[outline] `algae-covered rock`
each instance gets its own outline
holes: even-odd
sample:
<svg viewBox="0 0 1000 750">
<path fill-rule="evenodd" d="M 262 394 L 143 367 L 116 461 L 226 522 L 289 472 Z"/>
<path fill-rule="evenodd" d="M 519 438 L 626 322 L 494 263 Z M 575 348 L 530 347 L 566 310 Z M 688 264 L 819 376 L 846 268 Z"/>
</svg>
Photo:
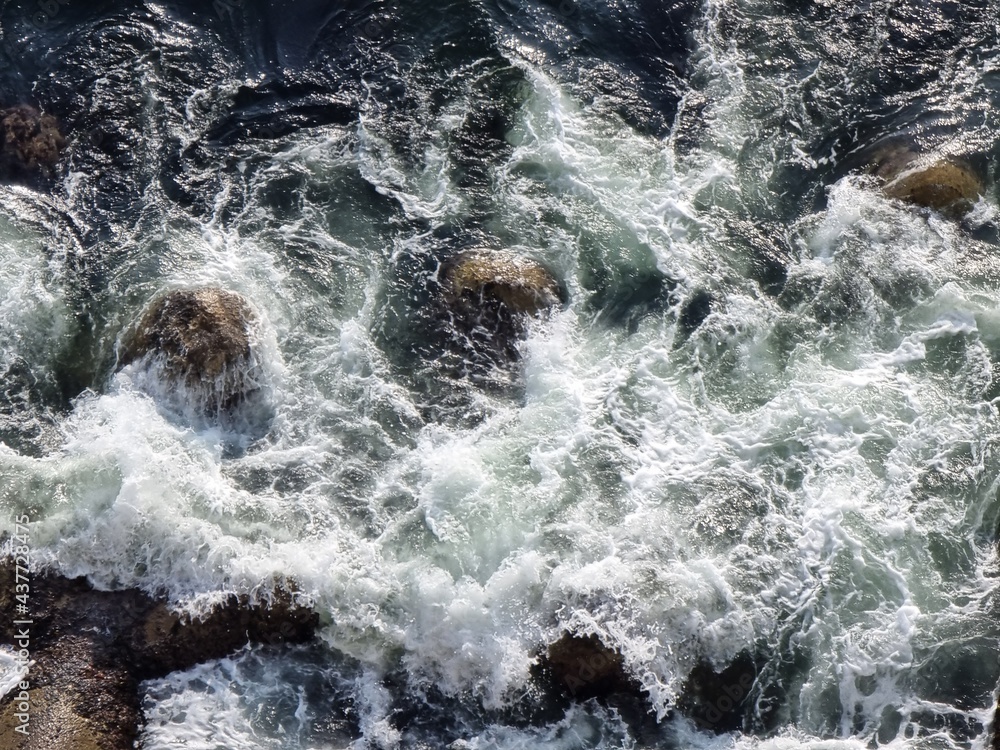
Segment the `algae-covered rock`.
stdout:
<svg viewBox="0 0 1000 750">
<path fill-rule="evenodd" d="M 222 658 L 251 642 L 300 643 L 313 637 L 319 617 L 286 587 L 276 587 L 270 606 L 254 603 L 244 596 L 231 595 L 200 620 L 176 615 L 164 604 L 135 589 L 116 591 L 96 591 L 82 578 L 70 579 L 50 572 L 30 575 L 30 602 L 19 611 L 14 563 L 10 558 L 0 561 L 0 610 L 21 615 L 0 623 L 0 643 L 10 645 L 16 655 L 23 646 L 33 662 L 22 682 L 0 699 L 0 747 L 28 750 L 122 750 L 132 747 L 142 720 L 139 683 L 207 661 Z M 27 732 L 17 731 L 26 716 Z"/>
<path fill-rule="evenodd" d="M 23 181 L 52 175 L 66 141 L 55 118 L 31 106 L 24 104 L 0 110 L 0 135 L 2 142 L 0 149 L 0 175 L 4 179 Z"/>
<path fill-rule="evenodd" d="M 245 364 L 250 355 L 250 327 L 254 321 L 254 315 L 246 301 L 238 294 L 215 288 L 172 291 L 156 300 L 145 310 L 133 334 L 122 349 L 122 361 L 126 363 L 148 354 L 161 355 L 168 371 L 191 382 L 217 378 L 227 371 Z"/>
</svg>

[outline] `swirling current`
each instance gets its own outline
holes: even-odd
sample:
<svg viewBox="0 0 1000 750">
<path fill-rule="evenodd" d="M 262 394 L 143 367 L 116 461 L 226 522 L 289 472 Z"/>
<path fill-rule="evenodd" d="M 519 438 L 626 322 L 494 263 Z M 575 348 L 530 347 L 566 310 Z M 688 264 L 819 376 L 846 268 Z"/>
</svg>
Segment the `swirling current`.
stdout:
<svg viewBox="0 0 1000 750">
<path fill-rule="evenodd" d="M 218 0 L 214 3 L 26 0 L 0 6 L 0 107 L 28 103 L 56 117 L 67 141 L 50 183 L 0 185 L 0 529 L 28 516 L 34 564 L 109 590 L 134 586 L 197 614 L 231 592 L 260 597 L 276 581 L 291 581 L 320 616 L 319 640 L 308 646 L 251 646 L 230 657 L 143 684 L 144 749 L 490 748 L 987 748 L 1000 670 L 997 533 L 1000 516 L 1000 216 L 995 185 L 1000 154 L 1000 5 L 994 0 L 345 0 Z M 261 321 L 255 349 L 267 402 L 224 422 L 202 419 L 119 363 L 122 338 L 149 300 L 170 289 L 217 286 L 243 295 Z M 566 298 L 551 314 L 533 319 L 506 358 L 490 352 L 488 335 L 455 343 L 435 296 L 442 268 L 461 251 L 501 247 L 551 269 Z M 544 650 L 568 633 L 600 639 L 641 689 L 642 717 L 605 701 L 553 698 L 536 679 Z M 887 196 L 871 170 L 888 148 L 957 158 L 983 180 L 979 199 L 955 216 Z M 698 674 L 724 674 L 734 664 L 751 664 L 752 678 L 696 702 Z"/>
</svg>

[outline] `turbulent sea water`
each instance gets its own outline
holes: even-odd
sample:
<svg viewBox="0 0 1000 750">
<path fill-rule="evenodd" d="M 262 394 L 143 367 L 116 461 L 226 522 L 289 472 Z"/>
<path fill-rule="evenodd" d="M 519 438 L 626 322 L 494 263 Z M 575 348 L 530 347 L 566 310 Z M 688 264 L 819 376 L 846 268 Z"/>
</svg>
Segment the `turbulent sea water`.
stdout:
<svg viewBox="0 0 1000 750">
<path fill-rule="evenodd" d="M 259 647 L 144 685 L 145 749 L 499 748 L 985 748 L 1000 671 L 997 534 L 1000 517 L 1000 243 L 995 179 L 1000 155 L 1000 4 L 943 0 L 433 0 L 429 3 L 220 0 L 215 3 L 5 2 L 0 9 L 0 105 L 31 101 L 60 118 L 69 142 L 50 189 L 0 185 L 0 528 L 28 514 L 35 562 L 106 588 L 139 587 L 197 613 L 233 590 L 254 596 L 291 577 L 321 615 L 320 639 L 310 647 Z M 170 288 L 217 285 L 246 296 L 262 321 L 257 342 L 268 403 L 225 425 L 202 421 L 132 368 L 116 370 L 116 344 L 150 298 Z M 470 247 L 505 247 L 550 267 L 566 290 L 567 304 L 529 329 L 513 365 L 454 346 L 443 336 L 430 289 L 443 262 Z M 565 631 L 595 635 L 622 654 L 652 713 L 640 729 L 597 701 L 527 719 L 521 707 L 547 701 L 530 676 L 540 653 Z M 986 176 L 986 196 L 959 220 L 884 198 L 865 168 L 880 146 L 898 142 L 965 158 Z M 687 676 L 701 664 L 720 671 L 743 654 L 758 666 L 742 729 L 722 732 L 682 709 Z"/>
</svg>

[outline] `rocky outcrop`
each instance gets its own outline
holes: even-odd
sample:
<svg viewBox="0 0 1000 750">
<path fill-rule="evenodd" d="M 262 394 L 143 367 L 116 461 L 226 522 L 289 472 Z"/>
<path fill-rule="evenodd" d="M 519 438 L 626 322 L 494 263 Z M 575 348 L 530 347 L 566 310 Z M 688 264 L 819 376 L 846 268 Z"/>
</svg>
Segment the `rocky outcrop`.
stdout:
<svg viewBox="0 0 1000 750">
<path fill-rule="evenodd" d="M 245 597 L 232 596 L 203 619 L 193 621 L 169 610 L 166 605 L 137 590 L 95 591 L 83 578 L 71 579 L 48 573 L 31 576 L 28 611 L 0 622 L 0 640 L 13 646 L 16 652 L 26 646 L 34 663 L 20 685 L 0 699 L 0 748 L 22 748 L 26 750 L 122 750 L 132 747 L 142 720 L 139 683 L 204 661 L 221 658 L 250 642 L 297 643 L 311 639 L 319 620 L 314 612 L 287 589 L 277 587 L 270 607 L 250 603 Z M 18 613 L 14 565 L 8 559 L 0 565 L 0 612 Z M 28 716 L 29 733 L 16 731 Z"/>
<path fill-rule="evenodd" d="M 758 677 L 758 668 L 749 652 L 742 652 L 729 665 L 718 673 L 708 661 L 700 661 L 687 677 L 677 708 L 692 718 L 699 727 L 719 733 L 743 730 L 745 718 L 754 712 L 752 692 Z"/>
<path fill-rule="evenodd" d="M 142 314 L 137 324 L 124 337 L 118 353 L 121 365 L 142 361 L 154 367 L 161 378 L 176 385 L 184 385 L 204 402 L 205 411 L 225 410 L 237 404 L 254 389 L 251 333 L 256 323 L 256 317 L 246 300 L 238 294 L 216 288 L 174 290 L 153 301 Z"/>
<path fill-rule="evenodd" d="M 441 260 L 404 259 L 407 264 L 393 272 L 399 282 L 391 282 L 385 307 L 380 311 L 378 333 L 383 345 L 396 361 L 402 377 L 425 396 L 424 419 L 451 421 L 456 418 L 469 425 L 481 417 L 480 408 L 474 405 L 483 392 L 513 397 L 520 388 L 516 365 L 521 355 L 521 344 L 532 320 L 543 316 L 565 298 L 557 280 L 543 265 L 508 250 L 482 248 L 459 252 Z"/>
<path fill-rule="evenodd" d="M 533 674 L 535 682 L 547 697 L 547 709 L 534 718 L 552 721 L 555 713 L 563 711 L 570 703 L 594 700 L 616 709 L 637 736 L 645 735 L 656 723 L 647 696 L 641 685 L 627 669 L 621 652 L 607 645 L 596 634 L 582 635 L 571 632 L 565 632 L 539 655 Z"/>
<path fill-rule="evenodd" d="M 550 645 L 540 659 L 541 672 L 554 688 L 574 700 L 582 701 L 593 698 L 606 699 L 617 694 L 638 695 L 640 687 L 626 670 L 621 653 L 607 646 L 594 634 L 583 636 L 567 632 Z"/>
<path fill-rule="evenodd" d="M 518 360 L 518 341 L 523 337 L 529 320 L 560 304 L 563 298 L 561 287 L 552 274 L 539 263 L 505 250 L 478 249 L 461 253 L 444 266 L 442 277 L 442 312 L 438 316 L 444 323 L 458 360 L 484 372 Z"/>
<path fill-rule="evenodd" d="M 460 254 L 445 270 L 445 295 L 453 306 L 465 308 L 467 312 L 481 314 L 491 311 L 495 314 L 505 312 L 512 315 L 535 315 L 558 304 L 562 297 L 561 288 L 552 274 L 537 262 L 504 250 L 475 250 Z"/>
<path fill-rule="evenodd" d="M 584 635 L 567 631 L 549 645 L 539 656 L 533 671 L 534 682 L 546 697 L 538 710 L 524 712 L 533 723 L 550 723 L 558 719 L 571 703 L 593 700 L 615 710 L 629 727 L 632 734 L 644 746 L 657 746 L 660 728 L 646 692 L 640 683 L 627 668 L 621 652 L 607 644 L 594 634 Z"/>
<path fill-rule="evenodd" d="M 627 669 L 621 652 L 603 642 L 598 636 L 565 632 L 539 655 L 533 676 L 554 709 L 564 709 L 570 703 L 594 699 L 617 710 L 637 737 L 658 737 L 660 731 L 646 692 L 632 673 Z M 700 729 L 721 733 L 736 731 L 772 731 L 778 723 L 777 707 L 785 703 L 782 684 L 769 684 L 761 672 L 767 658 L 762 654 L 745 650 L 736 655 L 720 672 L 707 660 L 699 660 L 687 676 L 669 715 L 682 715 L 693 721 Z M 547 721 L 553 721 L 552 709 L 539 715 Z"/>
<path fill-rule="evenodd" d="M 883 192 L 889 197 L 934 210 L 954 218 L 960 217 L 969 211 L 983 193 L 983 183 L 973 167 L 965 160 L 955 157 L 941 157 L 930 155 L 921 155 L 903 146 L 895 146 L 884 150 L 876 159 L 875 175 L 883 181 Z"/>
<path fill-rule="evenodd" d="M 179 378 L 194 382 L 220 377 L 228 370 L 245 363 L 250 355 L 249 327 L 253 320 L 253 314 L 245 300 L 239 295 L 216 288 L 172 291 L 156 300 L 145 310 L 136 329 L 123 347 L 121 359 L 126 363 L 148 354 L 162 355 L 167 370 Z"/>
<path fill-rule="evenodd" d="M 7 180 L 29 182 L 42 178 L 51 177 L 66 141 L 55 118 L 29 105 L 19 105 L 0 111 L 0 135 L 2 139 L 0 150 L 0 178 Z"/>
</svg>

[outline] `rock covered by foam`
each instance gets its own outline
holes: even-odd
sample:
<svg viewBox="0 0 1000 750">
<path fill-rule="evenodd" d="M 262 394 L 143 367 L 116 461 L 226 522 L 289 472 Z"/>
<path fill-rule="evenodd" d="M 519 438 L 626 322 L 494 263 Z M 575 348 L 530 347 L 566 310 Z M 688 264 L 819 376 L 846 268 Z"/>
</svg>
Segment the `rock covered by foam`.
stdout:
<svg viewBox="0 0 1000 750">
<path fill-rule="evenodd" d="M 229 409 L 239 404 L 259 387 L 253 346 L 258 319 L 250 304 L 241 295 L 214 287 L 170 291 L 152 301 L 140 315 L 137 323 L 124 336 L 119 349 L 119 364 L 139 363 L 148 365 L 159 380 L 167 386 L 180 387 L 209 412 Z"/>
</svg>

